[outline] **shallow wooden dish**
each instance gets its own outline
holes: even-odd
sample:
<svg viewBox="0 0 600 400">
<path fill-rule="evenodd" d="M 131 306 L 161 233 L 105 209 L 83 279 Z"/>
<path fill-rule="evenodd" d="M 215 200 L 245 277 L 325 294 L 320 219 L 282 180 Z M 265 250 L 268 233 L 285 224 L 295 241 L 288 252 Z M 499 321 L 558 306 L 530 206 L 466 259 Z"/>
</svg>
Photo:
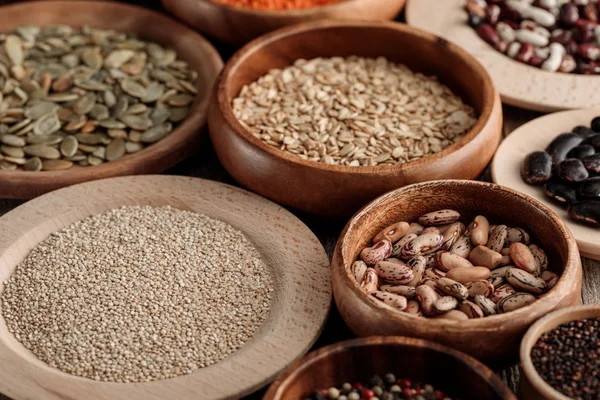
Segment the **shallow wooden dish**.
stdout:
<svg viewBox="0 0 600 400">
<path fill-rule="evenodd" d="M 264 196 L 289 206 L 316 214 L 348 216 L 378 195 L 407 184 L 435 179 L 450 178 L 475 179 L 491 159 L 501 137 L 502 113 L 500 100 L 488 74 L 479 63 L 460 48 L 435 36 L 399 23 L 381 22 L 342 22 L 324 21 L 281 29 L 251 42 L 230 59 L 219 79 L 209 113 L 209 128 L 212 141 L 221 162 L 232 176 L 243 185 Z M 254 137 L 234 116 L 231 103 L 244 85 L 253 82 L 273 68 L 280 68 L 291 64 L 298 58 L 345 56 L 353 55 L 372 57 L 384 56 L 393 61 L 405 64 L 415 71 L 436 75 L 475 108 L 480 116 L 473 128 L 458 142 L 438 153 L 412 162 L 392 166 L 364 167 L 341 166 L 303 160 L 296 156 L 273 147 Z"/>
<path fill-rule="evenodd" d="M 522 371 L 520 375 L 520 387 L 521 395 L 524 400 L 569 400 L 570 398 L 557 391 L 545 382 L 537 372 L 531 360 L 531 350 L 539 338 L 542 334 L 555 328 L 562 324 L 572 321 L 593 318 L 600 318 L 600 305 L 586 305 L 582 306 L 571 307 L 558 311 L 554 312 L 539 320 L 528 330 L 521 343 L 520 351 L 520 355 Z"/>
<path fill-rule="evenodd" d="M 548 208 L 536 200 L 511 189 L 488 183 L 473 181 L 448 180 L 422 183 L 399 189 L 383 195 L 363 208 L 348 222 L 337 243 L 332 262 L 332 276 L 334 296 L 341 314 L 348 326 L 359 336 L 380 335 L 400 335 L 423 338 L 450 346 L 488 363 L 499 364 L 516 360 L 520 339 L 532 323 L 552 310 L 576 304 L 580 296 L 582 280 L 582 266 L 576 242 L 562 221 Z M 422 318 L 394 310 L 361 290 L 351 271 L 351 266 L 361 251 L 382 228 L 399 221 L 414 221 L 424 213 L 445 208 L 455 209 L 461 213 L 461 221 L 468 223 L 478 214 L 486 215 L 492 224 L 500 223 L 521 227 L 529 232 L 533 241 L 545 250 L 548 255 L 551 270 L 562 274 L 556 286 L 530 305 L 510 313 L 465 321 L 457 321 Z"/>
<path fill-rule="evenodd" d="M 304 9 L 284 10 L 264 10 L 225 4 L 217 0 L 162 0 L 163 6 L 172 14 L 210 36 L 231 44 L 241 45 L 263 34 L 282 27 L 311 21 L 327 19 L 340 20 L 392 20 L 399 14 L 407 0 L 342 0 L 338 3 L 323 6 Z"/>
<path fill-rule="evenodd" d="M 569 132 L 577 125 L 588 125 L 592 119 L 600 114 L 600 107 L 591 109 L 567 111 L 544 116 L 531 121 L 523 125 L 509 135 L 499 147 L 492 164 L 492 176 L 495 183 L 512 188 L 535 198 L 549 207 L 563 220 L 577 241 L 581 255 L 593 259 L 600 260 L 600 228 L 580 223 L 574 220 L 568 215 L 566 207 L 546 196 L 543 187 L 530 185 L 523 181 L 520 174 L 520 170 L 526 155 L 533 151 L 543 151 L 550 142 L 560 133 Z"/>
<path fill-rule="evenodd" d="M 114 176 L 162 172 L 192 154 L 200 142 L 202 129 L 206 123 L 209 95 L 216 78 L 223 65 L 220 57 L 212 45 L 196 32 L 165 16 L 146 9 L 117 2 L 89 1 L 34 1 L 0 7 L 0 32 L 7 32 L 25 24 L 39 25 L 64 24 L 75 26 L 89 25 L 93 27 L 126 32 L 138 33 L 142 37 L 173 48 L 177 51 L 179 57 L 188 62 L 198 73 L 198 94 L 187 119 L 179 125 L 164 139 L 135 154 L 127 155 L 119 160 L 92 167 L 74 167 L 68 170 L 47 172 L 0 171 L 0 198 L 31 198 L 59 188 L 82 182 Z"/>
<path fill-rule="evenodd" d="M 125 205 L 170 205 L 176 208 L 199 212 L 226 222 L 243 232 L 256 247 L 270 269 L 276 284 L 270 314 L 255 336 L 242 348 L 221 362 L 184 376 L 146 383 L 106 383 L 74 376 L 50 367 L 38 359 L 8 332 L 4 319 L 0 316 L 0 391 L 14 399 L 124 399 L 128 400 L 179 399 L 234 399 L 249 393 L 271 381 L 280 372 L 309 349 L 319 335 L 326 320 L 331 301 L 328 257 L 314 234 L 299 220 L 280 206 L 247 191 L 212 181 L 186 177 L 153 175 L 115 178 L 80 184 L 41 196 L 17 208 L 0 218 L 0 281 L 5 281 L 17 265 L 35 245 L 46 238 L 49 234 L 85 217 Z"/>
<path fill-rule="evenodd" d="M 478 36 L 474 29 L 467 25 L 467 12 L 463 9 L 465 0 L 415 0 L 409 2 L 406 11 L 406 19 L 410 25 L 430 31 L 461 46 L 480 61 L 489 72 L 501 95 L 503 102 L 517 107 L 544 112 L 585 107 L 600 104 L 600 93 L 595 89 L 600 82 L 600 77 L 550 72 L 518 62 L 495 50 Z"/>
<path fill-rule="evenodd" d="M 392 372 L 400 379 L 408 378 L 417 382 L 428 383 L 450 395 L 461 399 L 516 400 L 515 396 L 505 384 L 489 368 L 470 356 L 442 345 L 419 339 L 403 337 L 370 337 L 341 342 L 322 348 L 307 355 L 294 364 L 273 383 L 263 400 L 300 400 L 315 390 L 340 385 L 345 382 L 364 382 L 374 375 Z"/>
</svg>

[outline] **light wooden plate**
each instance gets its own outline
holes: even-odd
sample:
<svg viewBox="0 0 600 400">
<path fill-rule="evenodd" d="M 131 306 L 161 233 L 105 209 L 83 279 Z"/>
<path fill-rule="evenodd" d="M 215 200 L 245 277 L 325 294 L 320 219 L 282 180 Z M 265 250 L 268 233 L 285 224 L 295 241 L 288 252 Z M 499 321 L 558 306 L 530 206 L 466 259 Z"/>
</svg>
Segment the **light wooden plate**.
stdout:
<svg viewBox="0 0 600 400">
<path fill-rule="evenodd" d="M 188 62 L 198 73 L 197 86 L 198 94 L 187 118 L 172 131 L 167 137 L 137 153 L 127 155 L 118 160 L 91 167 L 83 167 L 75 166 L 69 170 L 40 172 L 12 171 L 0 171 L 0 198 L 31 198 L 53 190 L 86 181 L 124 175 L 161 173 L 192 154 L 201 142 L 202 130 L 206 123 L 209 98 L 213 85 L 223 65 L 221 58 L 213 46 L 199 34 L 170 18 L 143 8 L 112 1 L 32 1 L 0 7 L 0 32 L 7 32 L 26 24 L 42 26 L 57 24 L 65 24 L 77 27 L 88 25 L 92 27 L 138 34 L 141 38 L 154 41 L 160 44 L 174 48 L 180 58 Z"/>
<path fill-rule="evenodd" d="M 83 218 L 125 205 L 170 205 L 179 209 L 199 212 L 226 222 L 243 232 L 259 251 L 273 274 L 275 289 L 269 316 L 251 341 L 221 362 L 184 376 L 146 383 L 116 383 L 100 382 L 71 375 L 53 368 L 39 360 L 8 332 L 5 321 L 0 314 L 0 391 L 14 399 L 148 400 L 161 399 L 236 399 L 270 382 L 280 372 L 309 349 L 322 330 L 331 302 L 331 289 L 328 257 L 316 237 L 303 223 L 282 207 L 247 191 L 212 181 L 185 177 L 145 176 L 114 178 L 86 183 L 59 190 L 32 200 L 0 218 L 0 281 L 5 281 L 17 265 L 35 245 L 46 238 L 49 234 Z"/>
<path fill-rule="evenodd" d="M 527 123 L 510 134 L 500 145 L 492 163 L 492 175 L 494 182 L 514 189 L 529 195 L 542 202 L 558 214 L 572 232 L 577 242 L 582 256 L 600 260 L 600 229 L 576 222 L 569 217 L 566 208 L 555 202 L 545 195 L 543 186 L 533 186 L 526 183 L 521 179 L 520 170 L 525 156 L 533 151 L 542 150 L 560 133 L 569 132 L 577 125 L 589 125 L 592 118 L 600 114 L 600 107 L 590 109 L 566 111 L 543 116 Z"/>
<path fill-rule="evenodd" d="M 600 81 L 600 77 L 548 72 L 513 60 L 494 49 L 481 39 L 467 23 L 467 14 L 463 7 L 466 0 L 411 0 L 406 7 L 406 19 L 410 25 L 427 30 L 456 43 L 468 51 L 480 61 L 489 72 L 505 103 L 519 107 L 544 112 L 593 106 L 600 103 L 600 92 L 596 89 Z"/>
</svg>

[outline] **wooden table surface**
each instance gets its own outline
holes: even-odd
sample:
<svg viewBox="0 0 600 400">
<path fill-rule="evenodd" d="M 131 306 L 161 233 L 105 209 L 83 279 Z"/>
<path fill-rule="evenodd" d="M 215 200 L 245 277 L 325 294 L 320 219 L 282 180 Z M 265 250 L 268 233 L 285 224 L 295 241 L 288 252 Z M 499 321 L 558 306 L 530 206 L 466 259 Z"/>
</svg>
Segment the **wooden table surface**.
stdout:
<svg viewBox="0 0 600 400">
<path fill-rule="evenodd" d="M 166 174 L 191 176 L 214 180 L 238 186 L 219 163 L 206 134 L 204 143 L 197 153 L 193 156 L 166 172 Z M 319 219 L 291 210 L 307 224 L 320 239 L 330 258 L 333 253 L 337 239 L 346 221 L 334 219 Z M 584 304 L 600 303 L 600 261 L 582 258 L 584 278 L 580 302 Z M 342 320 L 334 304 L 333 305 L 324 331 L 314 346 L 313 350 L 322 346 L 355 337 Z M 504 106 L 504 137 L 523 124 L 543 114 Z M 519 378 L 518 365 L 514 365 L 498 371 L 501 378 L 517 393 Z M 23 203 L 25 201 L 18 200 L 0 199 L 0 216 Z M 137 0 L 138 1 L 127 1 L 163 11 L 158 1 Z M 218 49 L 225 60 L 236 50 L 216 43 Z M 259 400 L 264 393 L 264 389 L 244 398 L 248 400 Z M 479 180 L 491 181 L 489 166 Z M 12 3 L 16 1 L 0 1 L 0 4 Z M 0 400 L 8 398 L 0 394 Z"/>
</svg>

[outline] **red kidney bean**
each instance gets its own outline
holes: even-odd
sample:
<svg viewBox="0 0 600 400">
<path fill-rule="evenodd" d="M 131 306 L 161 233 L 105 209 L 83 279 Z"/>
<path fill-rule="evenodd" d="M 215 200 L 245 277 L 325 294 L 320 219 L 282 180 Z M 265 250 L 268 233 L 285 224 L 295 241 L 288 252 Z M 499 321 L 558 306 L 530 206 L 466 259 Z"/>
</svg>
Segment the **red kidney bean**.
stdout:
<svg viewBox="0 0 600 400">
<path fill-rule="evenodd" d="M 563 5 L 560 9 L 559 16 L 558 18 L 561 24 L 568 27 L 572 26 L 579 18 L 579 10 L 574 4 L 568 3 Z"/>
<path fill-rule="evenodd" d="M 493 26 L 484 23 L 480 25 L 477 31 L 479 35 L 483 40 L 492 45 L 496 45 L 500 40 L 498 33 L 496 31 Z"/>
<path fill-rule="evenodd" d="M 578 46 L 577 54 L 589 60 L 595 61 L 599 59 L 600 57 L 600 47 L 597 46 L 593 44 L 587 43 L 585 43 Z"/>
<path fill-rule="evenodd" d="M 596 22 L 598 21 L 598 12 L 595 4 L 591 3 L 588 3 L 585 7 L 584 5 L 583 13 L 586 18 L 591 21 Z"/>
<path fill-rule="evenodd" d="M 528 64 L 532 66 L 537 67 L 541 66 L 545 60 L 542 58 L 536 55 L 534 55 L 529 59 Z"/>
<path fill-rule="evenodd" d="M 574 58 L 570 55 L 565 55 L 564 57 L 563 55 L 563 59 L 559 68 L 560 73 L 561 72 L 568 73 L 572 72 L 576 69 L 577 65 Z"/>
<path fill-rule="evenodd" d="M 530 43 L 522 43 L 522 44 L 516 57 L 517 60 L 524 63 L 528 63 L 529 61 L 532 57 L 534 53 L 533 49 L 533 45 Z"/>
<path fill-rule="evenodd" d="M 491 5 L 487 7 L 486 14 L 486 20 L 489 24 L 494 25 L 498 22 L 500 16 L 501 10 L 499 6 L 497 5 Z"/>
</svg>

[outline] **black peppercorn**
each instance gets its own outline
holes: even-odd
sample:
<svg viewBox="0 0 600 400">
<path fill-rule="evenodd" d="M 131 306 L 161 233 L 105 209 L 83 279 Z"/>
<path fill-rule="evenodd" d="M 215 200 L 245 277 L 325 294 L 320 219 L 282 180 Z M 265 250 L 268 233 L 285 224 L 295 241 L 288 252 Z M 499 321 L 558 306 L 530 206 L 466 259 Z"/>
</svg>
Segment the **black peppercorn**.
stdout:
<svg viewBox="0 0 600 400">
<path fill-rule="evenodd" d="M 379 375 L 375 375 L 369 379 L 368 383 L 369 387 L 382 386 L 384 385 L 384 383 L 382 379 Z"/>
</svg>

